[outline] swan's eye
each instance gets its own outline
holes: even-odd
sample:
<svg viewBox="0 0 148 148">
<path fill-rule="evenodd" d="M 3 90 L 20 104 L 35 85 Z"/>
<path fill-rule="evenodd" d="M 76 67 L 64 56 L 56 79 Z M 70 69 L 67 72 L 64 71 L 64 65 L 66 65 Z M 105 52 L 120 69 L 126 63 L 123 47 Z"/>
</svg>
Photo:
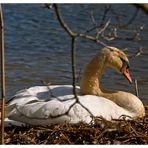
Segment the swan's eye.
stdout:
<svg viewBox="0 0 148 148">
<path fill-rule="evenodd" d="M 115 51 L 111 48 L 109 48 L 111 52 L 113 52 Z"/>
<path fill-rule="evenodd" d="M 129 63 L 128 63 L 126 68 L 129 69 L 130 67 L 129 68 Z"/>
<path fill-rule="evenodd" d="M 124 59 L 120 57 L 120 58 L 122 62 L 122 67 L 121 70 L 124 66 L 127 70 L 128 69 L 130 68 L 129 63 L 129 62 L 124 60 Z"/>
</svg>

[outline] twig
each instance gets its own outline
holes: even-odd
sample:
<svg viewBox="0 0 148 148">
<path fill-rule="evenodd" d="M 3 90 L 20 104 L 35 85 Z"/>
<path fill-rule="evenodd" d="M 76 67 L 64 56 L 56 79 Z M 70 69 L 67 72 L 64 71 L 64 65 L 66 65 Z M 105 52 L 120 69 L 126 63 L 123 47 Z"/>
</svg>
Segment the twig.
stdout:
<svg viewBox="0 0 148 148">
<path fill-rule="evenodd" d="M 131 18 L 125 23 L 120 24 L 118 27 L 121 28 L 126 28 L 127 27 L 134 22 L 134 21 L 138 15 L 139 9 L 137 7 Z M 118 15 L 117 13 L 116 15 Z"/>
<path fill-rule="evenodd" d="M 141 25 L 143 26 L 140 26 L 138 30 L 137 30 L 133 36 L 133 41 L 134 39 L 138 41 L 139 39 L 140 41 L 140 33 L 144 30 L 144 26 L 146 25 Z"/>
<path fill-rule="evenodd" d="M 140 9 L 136 9 L 133 15 L 127 23 L 127 24 L 124 25 L 127 26 L 131 24 L 132 24 L 133 20 L 134 21 L 138 14 L 139 10 Z"/>
<path fill-rule="evenodd" d="M 140 50 L 136 53 L 135 57 L 140 56 L 142 53 L 143 55 L 143 48 L 142 47 L 138 49 Z"/>
<path fill-rule="evenodd" d="M 85 39 L 89 40 L 102 45 L 102 46 L 107 47 L 107 44 L 106 44 L 95 37 L 91 36 L 86 34 L 80 33 L 78 36 Z"/>
<path fill-rule="evenodd" d="M 107 7 L 106 5 L 104 12 L 101 23 L 100 24 L 100 28 L 103 24 L 103 23 L 105 20 L 107 16 L 107 13 L 111 10 L 112 6 L 113 5 L 108 5 Z"/>
<path fill-rule="evenodd" d="M 44 4 L 43 8 L 53 9 L 51 8 L 53 8 L 53 4 L 52 3 L 50 4 Z"/>
<path fill-rule="evenodd" d="M 4 27 L 3 18 L 2 7 L 0 4 L 0 19 L 1 35 L 1 143 L 4 144 L 4 126 L 5 110 L 5 70 L 4 55 Z"/>
<path fill-rule="evenodd" d="M 138 87 L 137 83 L 137 79 L 135 79 L 135 88 L 136 96 L 139 97 Z"/>
<path fill-rule="evenodd" d="M 76 99 L 78 103 L 78 98 L 76 90 L 76 70 L 75 72 L 76 68 L 76 61 L 75 56 L 76 58 L 75 44 L 76 38 L 74 37 L 72 37 L 71 48 L 71 59 L 72 69 L 73 83 L 72 81 L 73 88 L 73 92 L 75 99 L 76 97 Z"/>
<path fill-rule="evenodd" d="M 142 55 L 144 52 L 142 47 L 140 47 L 137 52 L 132 55 L 129 55 L 129 58 L 132 58 L 130 59 L 135 58 Z"/>
<path fill-rule="evenodd" d="M 144 13 L 148 15 L 148 4 L 134 4 L 135 7 L 136 5 L 136 7 L 141 9 Z"/>
<path fill-rule="evenodd" d="M 109 20 L 105 23 L 104 27 L 100 30 L 98 31 L 97 32 L 96 38 L 98 39 L 99 35 L 103 33 L 109 25 L 110 24 L 110 20 Z"/>
<path fill-rule="evenodd" d="M 52 6 L 56 9 L 55 10 L 57 16 L 57 20 L 58 19 L 60 24 L 68 34 L 72 37 L 76 37 L 78 35 L 72 31 L 67 25 L 64 21 L 62 17 L 59 9 L 57 4 L 55 4 Z"/>
<path fill-rule="evenodd" d="M 98 30 L 96 29 L 99 28 L 99 24 L 98 26 L 97 24 L 94 17 L 94 13 L 93 12 L 95 11 L 91 10 L 91 11 L 87 13 L 90 14 L 91 22 L 92 20 L 93 27 L 92 27 L 84 32 L 87 33 L 88 33 L 94 30 L 94 29 Z"/>
<path fill-rule="evenodd" d="M 91 19 L 94 26 L 97 26 L 97 24 L 94 17 L 94 11 L 92 9 L 89 14 L 90 14 Z"/>
</svg>

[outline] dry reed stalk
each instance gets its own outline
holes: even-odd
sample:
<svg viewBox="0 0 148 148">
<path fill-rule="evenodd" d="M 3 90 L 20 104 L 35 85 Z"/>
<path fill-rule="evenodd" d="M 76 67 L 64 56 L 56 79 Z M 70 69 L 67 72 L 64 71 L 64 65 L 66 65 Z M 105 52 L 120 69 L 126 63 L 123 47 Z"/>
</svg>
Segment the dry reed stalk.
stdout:
<svg viewBox="0 0 148 148">
<path fill-rule="evenodd" d="M 1 40 L 0 38 L 1 42 L 1 46 L 0 44 L 1 48 L 1 144 L 4 144 L 4 126 L 5 110 L 5 70 L 4 55 L 4 29 L 3 16 L 2 7 L 0 4 L 0 19 L 1 35 Z"/>
</svg>

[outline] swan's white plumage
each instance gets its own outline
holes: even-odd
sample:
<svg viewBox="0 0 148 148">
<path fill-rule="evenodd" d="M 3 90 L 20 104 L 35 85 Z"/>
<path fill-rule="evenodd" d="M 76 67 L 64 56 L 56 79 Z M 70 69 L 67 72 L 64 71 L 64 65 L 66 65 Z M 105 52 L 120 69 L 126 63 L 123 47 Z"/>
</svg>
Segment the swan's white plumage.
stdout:
<svg viewBox="0 0 148 148">
<path fill-rule="evenodd" d="M 77 103 L 73 106 L 71 108 L 68 114 L 64 114 L 69 108 L 76 100 L 72 94 L 72 86 L 70 85 L 57 85 L 51 86 L 53 85 L 49 86 L 37 86 L 26 89 L 17 93 L 7 106 L 6 109 L 6 115 L 8 119 L 5 121 L 8 122 L 13 121 L 12 124 L 16 124 L 13 120 L 18 121 L 29 124 L 38 125 L 42 125 L 59 123 L 63 122 L 76 123 L 81 122 L 90 123 L 91 121 L 90 113 L 83 107 L 78 103 Z M 102 97 L 90 95 L 81 95 L 79 91 L 80 87 L 77 87 L 78 96 L 79 100 L 83 106 L 84 106 L 95 116 L 101 116 L 107 119 L 107 120 L 111 120 L 113 118 L 118 118 L 122 115 L 124 114 L 129 115 L 133 115 L 126 110 L 120 107 L 113 102 L 109 100 Z"/>
</svg>

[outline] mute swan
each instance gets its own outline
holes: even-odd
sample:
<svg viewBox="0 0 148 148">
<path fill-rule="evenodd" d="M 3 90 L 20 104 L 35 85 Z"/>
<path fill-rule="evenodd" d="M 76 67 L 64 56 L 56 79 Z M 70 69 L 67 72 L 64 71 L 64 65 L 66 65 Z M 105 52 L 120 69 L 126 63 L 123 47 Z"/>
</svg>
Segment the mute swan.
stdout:
<svg viewBox="0 0 148 148">
<path fill-rule="evenodd" d="M 121 91 L 112 91 L 99 88 L 101 87 L 99 82 L 105 71 L 106 67 L 111 67 L 118 71 L 126 77 L 130 83 L 133 83 L 128 70 L 129 66 L 129 62 L 127 57 L 124 52 L 114 47 L 107 46 L 103 48 L 90 62 L 85 68 L 82 77 L 80 85 L 76 87 L 78 95 L 79 103 L 75 99 L 72 92 L 72 85 L 60 85 L 38 86 L 32 87 L 18 92 L 8 103 L 6 107 L 6 124 L 10 123 L 16 125 L 26 124 L 37 125 L 43 125 L 59 123 L 63 122 L 74 123 L 82 122 L 89 123 L 91 122 L 92 118 L 91 114 L 96 117 L 97 115 L 103 117 L 108 120 L 120 118 L 121 115 L 127 115 L 133 118 L 142 117 L 145 115 L 145 110 L 143 105 L 141 101 L 134 95 L 130 93 Z"/>
</svg>

